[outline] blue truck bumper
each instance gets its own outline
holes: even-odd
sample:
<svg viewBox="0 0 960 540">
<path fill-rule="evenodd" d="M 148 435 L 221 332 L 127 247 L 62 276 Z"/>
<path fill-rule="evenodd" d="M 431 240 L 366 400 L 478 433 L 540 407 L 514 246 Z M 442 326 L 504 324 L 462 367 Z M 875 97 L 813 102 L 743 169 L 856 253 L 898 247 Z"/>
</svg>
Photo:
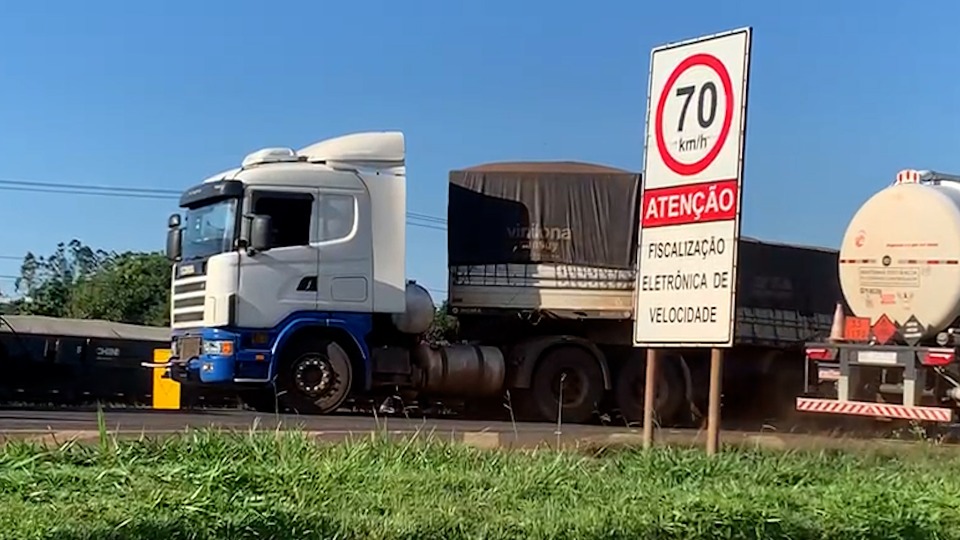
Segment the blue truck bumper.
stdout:
<svg viewBox="0 0 960 540">
<path fill-rule="evenodd" d="M 270 374 L 269 353 L 262 351 L 244 350 L 243 345 L 243 337 L 240 333 L 218 328 L 205 328 L 173 334 L 173 354 L 171 358 L 170 371 L 171 378 L 183 384 L 194 385 L 201 384 L 205 385 L 210 384 L 222 385 L 235 383 L 266 382 Z"/>
</svg>

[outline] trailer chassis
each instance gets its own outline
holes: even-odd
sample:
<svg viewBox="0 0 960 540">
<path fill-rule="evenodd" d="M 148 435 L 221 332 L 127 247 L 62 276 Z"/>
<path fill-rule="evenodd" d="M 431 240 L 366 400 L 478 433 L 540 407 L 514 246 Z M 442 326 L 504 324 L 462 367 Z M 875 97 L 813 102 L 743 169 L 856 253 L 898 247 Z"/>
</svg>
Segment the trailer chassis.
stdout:
<svg viewBox="0 0 960 540">
<path fill-rule="evenodd" d="M 859 343 L 811 342 L 806 347 L 804 393 L 795 400 L 798 412 L 906 420 L 929 423 L 954 424 L 957 419 L 957 402 L 960 397 L 960 377 L 957 372 L 957 348 L 897 345 L 871 345 Z M 883 400 L 883 395 L 902 394 L 900 404 Z"/>
</svg>

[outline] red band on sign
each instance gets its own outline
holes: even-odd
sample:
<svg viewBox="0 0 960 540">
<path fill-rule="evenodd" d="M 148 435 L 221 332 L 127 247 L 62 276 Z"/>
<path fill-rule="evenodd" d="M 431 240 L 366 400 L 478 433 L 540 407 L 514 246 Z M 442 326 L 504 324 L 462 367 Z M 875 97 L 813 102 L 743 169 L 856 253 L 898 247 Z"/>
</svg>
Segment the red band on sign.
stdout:
<svg viewBox="0 0 960 540">
<path fill-rule="evenodd" d="M 738 181 L 734 179 L 714 182 L 679 186 L 646 191 L 643 196 L 643 201 L 641 222 L 644 228 L 695 223 L 701 223 L 731 220 L 736 218 L 738 206 Z"/>
</svg>

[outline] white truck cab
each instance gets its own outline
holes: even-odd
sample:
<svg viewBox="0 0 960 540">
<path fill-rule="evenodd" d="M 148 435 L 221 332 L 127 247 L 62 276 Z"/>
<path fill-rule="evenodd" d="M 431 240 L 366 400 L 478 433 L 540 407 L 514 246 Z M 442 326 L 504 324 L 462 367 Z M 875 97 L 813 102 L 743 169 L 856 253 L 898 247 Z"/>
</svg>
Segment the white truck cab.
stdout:
<svg viewBox="0 0 960 540">
<path fill-rule="evenodd" d="M 394 326 L 411 322 L 406 316 L 409 293 L 405 275 L 405 140 L 401 132 L 368 132 L 336 137 L 301 149 L 265 148 L 248 155 L 237 168 L 220 173 L 187 190 L 179 200 L 184 213 L 170 216 L 166 251 L 173 264 L 171 306 L 172 358 L 168 365 L 171 378 L 184 382 L 254 385 L 277 383 L 300 389 L 301 396 L 289 405 L 324 412 L 337 408 L 355 383 L 370 386 L 368 334 L 373 331 L 377 316 L 393 316 Z M 289 361 L 289 373 L 280 372 L 279 354 L 294 349 L 299 356 Z"/>
</svg>

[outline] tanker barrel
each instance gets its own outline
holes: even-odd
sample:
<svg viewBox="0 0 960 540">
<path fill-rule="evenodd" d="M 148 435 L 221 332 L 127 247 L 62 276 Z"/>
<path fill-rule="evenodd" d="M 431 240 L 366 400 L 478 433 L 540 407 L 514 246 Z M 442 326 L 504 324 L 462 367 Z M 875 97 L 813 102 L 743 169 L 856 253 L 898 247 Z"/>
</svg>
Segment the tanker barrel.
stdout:
<svg viewBox="0 0 960 540">
<path fill-rule="evenodd" d="M 883 317 L 896 325 L 911 324 L 911 340 L 922 342 L 935 338 L 940 332 L 955 326 L 960 313 L 960 175 L 951 175 L 928 170 L 906 170 L 899 173 L 897 184 L 881 189 L 863 203 L 850 220 L 843 238 L 839 255 L 840 287 L 852 315 L 870 319 L 873 325 Z M 914 184 L 908 188 L 899 184 Z"/>
</svg>

